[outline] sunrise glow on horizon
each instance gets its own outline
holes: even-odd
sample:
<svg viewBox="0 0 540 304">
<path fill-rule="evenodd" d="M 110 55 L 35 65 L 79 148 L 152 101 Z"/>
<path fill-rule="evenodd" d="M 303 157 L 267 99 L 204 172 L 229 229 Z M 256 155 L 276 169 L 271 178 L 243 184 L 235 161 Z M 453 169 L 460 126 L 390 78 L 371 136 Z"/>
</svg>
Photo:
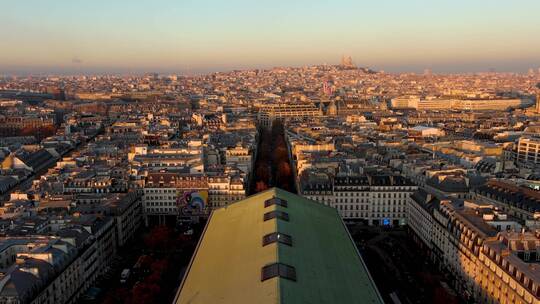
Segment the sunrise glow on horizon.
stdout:
<svg viewBox="0 0 540 304">
<path fill-rule="evenodd" d="M 520 1 L 518 5 L 509 1 L 439 1 L 435 4 L 430 1 L 277 1 L 270 2 L 250 1 L 43 1 L 12 1 L 0 11 L 0 74 L 29 71 L 50 72 L 121 72 L 126 71 L 187 72 L 206 72 L 242 68 L 262 68 L 276 66 L 297 66 L 327 63 L 336 64 L 342 55 L 351 55 L 357 65 L 396 72 L 417 71 L 429 68 L 436 72 L 467 72 L 488 70 L 524 72 L 528 69 L 540 67 L 540 42 L 537 38 L 540 20 L 537 16 L 540 6 L 539 1 Z"/>
</svg>

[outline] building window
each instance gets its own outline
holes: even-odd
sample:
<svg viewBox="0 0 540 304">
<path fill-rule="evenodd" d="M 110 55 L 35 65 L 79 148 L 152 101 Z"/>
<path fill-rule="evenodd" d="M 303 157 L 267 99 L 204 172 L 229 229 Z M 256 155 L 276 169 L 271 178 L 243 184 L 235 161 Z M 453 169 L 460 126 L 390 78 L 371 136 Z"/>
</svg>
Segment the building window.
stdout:
<svg viewBox="0 0 540 304">
<path fill-rule="evenodd" d="M 280 263 L 274 263 L 263 267 L 261 271 L 261 282 L 275 277 L 281 277 L 289 280 L 296 281 L 296 272 L 294 267 L 292 266 Z"/>
<path fill-rule="evenodd" d="M 265 246 L 269 244 L 277 242 L 285 244 L 289 246 L 292 246 L 292 237 L 286 234 L 276 232 L 263 236 L 263 246 Z"/>
<path fill-rule="evenodd" d="M 285 221 L 289 221 L 289 214 L 283 211 L 275 210 L 273 211 L 272 211 L 265 213 L 263 218 L 264 220 L 265 221 L 276 218 L 281 219 Z"/>
<path fill-rule="evenodd" d="M 287 201 L 276 197 L 274 197 L 274 198 L 266 200 L 264 203 L 265 203 L 265 208 L 273 205 L 277 205 L 279 206 L 286 207 L 288 206 Z"/>
</svg>

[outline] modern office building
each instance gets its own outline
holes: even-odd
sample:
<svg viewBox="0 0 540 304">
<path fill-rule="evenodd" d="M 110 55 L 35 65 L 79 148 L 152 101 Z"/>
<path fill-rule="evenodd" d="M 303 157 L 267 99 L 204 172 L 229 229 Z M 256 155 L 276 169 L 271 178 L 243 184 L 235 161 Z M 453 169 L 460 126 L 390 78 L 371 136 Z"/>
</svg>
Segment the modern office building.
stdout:
<svg viewBox="0 0 540 304">
<path fill-rule="evenodd" d="M 521 137 L 518 141 L 516 152 L 516 159 L 518 164 L 521 164 L 535 166 L 540 163 L 540 138 L 530 137 Z"/>
<path fill-rule="evenodd" d="M 214 210 L 208 222 L 176 296 L 175 303 L 362 303 L 384 303 L 353 241 L 339 215 L 335 209 L 279 189 L 273 188 L 226 207 Z"/>
<path fill-rule="evenodd" d="M 528 99 L 521 99 L 517 98 L 509 99 L 502 98 L 480 99 L 441 98 L 430 98 L 422 99 L 416 96 L 404 96 L 402 97 L 397 97 L 392 99 L 390 103 L 391 108 L 396 109 L 414 109 L 419 111 L 440 110 L 451 110 L 474 111 L 481 111 L 504 110 L 511 108 L 524 108 L 532 105 L 532 101 Z"/>
<path fill-rule="evenodd" d="M 390 107 L 393 109 L 416 109 L 418 106 L 419 101 L 420 103 L 420 97 L 416 96 L 399 96 L 401 97 L 396 97 L 390 100 Z"/>
<path fill-rule="evenodd" d="M 289 104 L 281 103 L 279 104 L 271 104 L 266 106 L 259 109 L 258 118 L 258 122 L 263 126 L 267 127 L 271 127 L 273 121 L 276 120 L 282 120 L 282 121 L 295 118 L 297 119 L 313 117 L 321 117 L 323 112 L 312 103 L 296 104 Z"/>
</svg>

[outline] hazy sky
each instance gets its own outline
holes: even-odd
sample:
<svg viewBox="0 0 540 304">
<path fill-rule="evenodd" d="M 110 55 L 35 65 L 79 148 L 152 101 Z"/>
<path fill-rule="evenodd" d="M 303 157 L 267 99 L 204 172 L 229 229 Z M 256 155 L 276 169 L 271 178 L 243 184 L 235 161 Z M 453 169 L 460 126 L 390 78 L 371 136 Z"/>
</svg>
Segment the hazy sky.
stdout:
<svg viewBox="0 0 540 304">
<path fill-rule="evenodd" d="M 491 68 L 501 71 L 526 71 L 529 67 L 540 68 L 540 0 L 353 0 L 349 1 L 287 0 L 213 0 L 157 0 L 151 1 L 127 0 L 0 0 L 0 74 L 19 72 L 88 72 L 203 72 L 241 68 L 337 63 L 343 54 L 351 55 L 357 65 L 392 71 L 419 71 L 429 67 L 435 72 L 458 72 L 485 71 Z"/>
</svg>

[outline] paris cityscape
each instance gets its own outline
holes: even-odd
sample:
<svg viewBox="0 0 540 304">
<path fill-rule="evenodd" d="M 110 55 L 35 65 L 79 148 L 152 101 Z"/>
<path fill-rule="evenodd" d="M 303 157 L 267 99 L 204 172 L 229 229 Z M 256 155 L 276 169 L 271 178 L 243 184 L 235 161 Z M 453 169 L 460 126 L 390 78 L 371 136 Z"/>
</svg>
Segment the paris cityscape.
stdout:
<svg viewBox="0 0 540 304">
<path fill-rule="evenodd" d="M 4 2 L 0 17 L 0 189 L 0 304 L 98 303 L 117 304 L 161 303 L 190 304 L 223 303 L 540 303 L 540 43 L 536 37 L 540 4 L 526 0 L 528 9 L 502 1 L 436 4 L 418 0 L 382 4 L 340 0 L 338 4 L 298 1 L 261 4 L 244 1 L 152 1 L 75 3 L 75 1 Z M 383 11 L 395 19 L 377 28 L 378 19 L 367 15 Z"/>
</svg>

